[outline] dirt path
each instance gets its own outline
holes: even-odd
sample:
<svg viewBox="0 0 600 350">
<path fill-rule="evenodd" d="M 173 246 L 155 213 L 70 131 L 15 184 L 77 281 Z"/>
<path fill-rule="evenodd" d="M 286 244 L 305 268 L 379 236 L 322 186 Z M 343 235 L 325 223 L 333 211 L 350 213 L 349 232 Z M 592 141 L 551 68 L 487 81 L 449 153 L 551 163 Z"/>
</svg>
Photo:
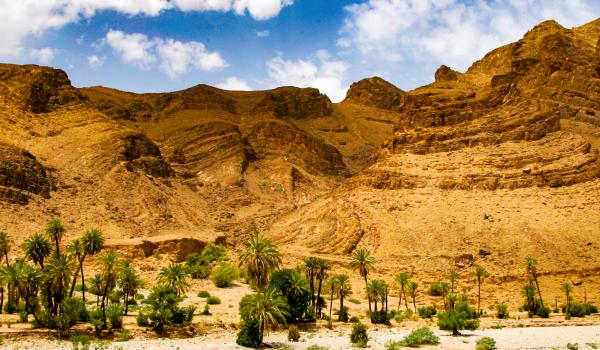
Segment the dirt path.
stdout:
<svg viewBox="0 0 600 350">
<path fill-rule="evenodd" d="M 496 339 L 498 349 L 566 349 L 567 343 L 577 343 L 580 350 L 600 348 L 600 326 L 566 326 L 564 327 L 542 327 L 491 329 L 472 332 L 465 332 L 465 336 L 453 337 L 446 332 L 435 331 L 442 343 L 436 347 L 426 347 L 432 349 L 447 349 L 452 350 L 475 349 L 475 342 L 484 335 Z M 203 349 L 210 350 L 245 349 L 235 344 L 235 331 L 224 331 L 206 336 L 186 339 L 137 339 L 124 342 L 105 343 L 101 348 L 97 342 L 90 349 L 97 348 L 101 349 L 146 350 L 150 349 L 171 350 Z M 288 344 L 285 333 L 274 333 L 269 335 L 266 340 L 270 345 L 285 344 L 294 349 L 305 349 L 314 344 L 328 347 L 332 350 L 353 348 L 349 342 L 349 328 L 341 328 L 332 330 L 320 330 L 316 332 L 302 332 L 301 342 Z M 27 339 L 11 340 L 6 340 L 0 345 L 0 349 L 44 350 L 57 349 L 73 349 L 72 344 L 67 341 L 60 342 L 51 340 L 28 337 Z M 385 349 L 385 343 L 389 340 L 401 340 L 410 330 L 398 330 L 394 328 L 376 330 L 372 329 L 369 334 L 371 339 L 369 343 L 369 349 Z"/>
</svg>

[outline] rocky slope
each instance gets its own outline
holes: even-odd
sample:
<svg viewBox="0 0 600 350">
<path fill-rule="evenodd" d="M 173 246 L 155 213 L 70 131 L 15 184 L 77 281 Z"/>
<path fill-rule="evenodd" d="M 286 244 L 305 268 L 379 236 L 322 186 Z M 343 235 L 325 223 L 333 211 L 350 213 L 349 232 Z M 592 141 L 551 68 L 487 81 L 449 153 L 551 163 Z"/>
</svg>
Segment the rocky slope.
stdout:
<svg viewBox="0 0 600 350">
<path fill-rule="evenodd" d="M 593 286 L 600 272 L 600 258 L 593 252 L 600 247 L 600 20 L 569 30 L 552 21 L 534 27 L 520 41 L 495 49 L 462 74 L 442 65 L 434 74 L 434 83 L 406 92 L 378 77 L 353 83 L 344 102 L 335 105 L 317 90 L 285 87 L 267 91 L 233 92 L 202 85 L 171 93 L 137 94 L 101 87 L 74 89 L 64 72 L 47 67 L 0 65 L 0 228 L 12 234 L 18 246 L 27 235 L 41 230 L 46 222 L 58 216 L 66 222 L 68 240 L 92 225 L 100 227 L 108 237 L 108 243 L 141 263 L 150 272 L 159 267 L 142 259 L 159 252 L 179 261 L 211 240 L 234 246 L 253 232 L 262 231 L 279 242 L 291 260 L 309 254 L 319 254 L 346 267 L 349 254 L 358 247 L 370 248 L 381 261 L 375 273 L 386 277 L 401 269 L 418 274 L 422 283 L 440 279 L 447 268 L 456 267 L 466 274 L 473 264 L 481 264 L 494 274 L 493 283 L 516 283 L 522 275 L 521 260 L 527 255 L 538 256 L 548 289 L 566 278 L 578 278 Z M 509 300 L 519 288 L 498 291 L 497 300 Z"/>
</svg>

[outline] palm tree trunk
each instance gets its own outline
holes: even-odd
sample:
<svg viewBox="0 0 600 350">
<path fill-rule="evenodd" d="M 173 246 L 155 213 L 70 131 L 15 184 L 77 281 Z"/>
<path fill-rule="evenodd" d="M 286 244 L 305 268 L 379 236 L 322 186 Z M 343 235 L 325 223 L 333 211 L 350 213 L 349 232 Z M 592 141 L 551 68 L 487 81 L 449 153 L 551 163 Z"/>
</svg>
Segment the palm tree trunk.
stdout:
<svg viewBox="0 0 600 350">
<path fill-rule="evenodd" d="M 398 307 L 398 311 L 399 311 L 401 307 L 402 296 L 402 292 L 403 291 L 399 290 L 399 296 Z"/>
<path fill-rule="evenodd" d="M 82 299 L 85 306 L 85 283 L 83 267 L 83 260 L 82 258 L 80 270 L 81 274 L 82 292 Z"/>
<path fill-rule="evenodd" d="M 321 295 L 322 283 L 323 272 L 321 269 L 321 273 L 319 277 L 319 281 L 317 297 L 316 303 L 318 312 L 317 311 L 318 317 L 321 317 L 321 306 L 319 303 Z"/>
<path fill-rule="evenodd" d="M 329 318 L 330 322 L 332 322 L 332 312 L 333 298 L 334 288 L 333 283 L 331 287 L 330 303 L 330 307 Z"/>
<path fill-rule="evenodd" d="M 446 299 L 446 292 L 445 294 L 444 289 L 442 289 L 442 295 L 444 306 L 444 310 L 447 312 L 448 311 Z"/>
<path fill-rule="evenodd" d="M 543 310 L 544 306 L 541 293 L 537 279 L 537 274 L 534 272 L 532 272 L 532 273 L 536 287 L 540 299 L 540 303 Z"/>
<path fill-rule="evenodd" d="M 481 298 L 481 281 L 480 277 L 477 278 L 478 282 L 478 310 L 480 317 L 482 314 L 482 312 L 480 304 Z"/>
<path fill-rule="evenodd" d="M 128 301 L 129 297 L 128 292 L 127 290 L 125 293 L 124 303 L 125 301 L 125 313 L 123 314 L 127 315 L 128 313 Z"/>
<path fill-rule="evenodd" d="M 388 309 L 388 289 L 386 285 L 385 292 L 385 307 L 386 319 L 387 321 Z"/>
<path fill-rule="evenodd" d="M 108 282 L 107 282 L 104 289 L 102 297 L 102 301 L 101 305 L 102 311 L 102 318 L 103 322 L 102 329 L 105 329 L 106 325 L 106 320 L 105 301 L 108 290 Z"/>
<path fill-rule="evenodd" d="M 404 284 L 402 287 L 403 296 L 404 294 L 405 306 L 406 310 L 410 310 L 409 309 L 407 301 L 408 299 L 406 295 L 406 290 L 404 288 Z"/>
<path fill-rule="evenodd" d="M 416 301 L 416 294 L 412 294 L 412 297 L 414 309 L 415 314 L 417 312 Z"/>
<path fill-rule="evenodd" d="M 367 296 L 369 307 L 369 316 L 370 316 L 372 312 L 371 303 L 370 292 L 369 294 L 368 285 L 367 276 L 365 273 L 364 278 L 365 284 Z"/>
<path fill-rule="evenodd" d="M 263 344 L 264 328 L 264 322 L 261 322 L 260 326 L 259 339 L 259 346 Z"/>
<path fill-rule="evenodd" d="M 72 284 L 70 290 L 69 297 L 71 298 L 73 295 L 77 279 L 79 272 L 79 270 L 77 270 L 75 274 L 74 272 Z"/>
<path fill-rule="evenodd" d="M 0 313 L 4 312 L 3 311 L 4 297 L 4 288 L 2 285 L 0 288 Z"/>
<path fill-rule="evenodd" d="M 314 278 L 314 274 L 311 269 L 309 274 L 311 295 L 311 305 L 313 309 L 314 312 L 315 310 L 315 297 Z"/>
</svg>

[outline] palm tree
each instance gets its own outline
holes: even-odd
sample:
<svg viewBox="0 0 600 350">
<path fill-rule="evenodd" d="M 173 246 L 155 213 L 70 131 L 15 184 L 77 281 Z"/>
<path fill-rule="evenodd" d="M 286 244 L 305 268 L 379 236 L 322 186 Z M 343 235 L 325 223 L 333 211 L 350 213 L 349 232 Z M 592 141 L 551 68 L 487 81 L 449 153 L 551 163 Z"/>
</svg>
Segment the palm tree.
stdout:
<svg viewBox="0 0 600 350">
<path fill-rule="evenodd" d="M 381 308 L 383 312 L 384 304 L 386 293 L 387 285 L 383 280 L 376 279 L 369 282 L 368 287 L 368 293 L 374 303 L 374 308 L 377 313 L 378 310 L 378 301 L 381 301 Z"/>
<path fill-rule="evenodd" d="M 35 305 L 35 299 L 39 290 L 39 286 L 43 280 L 43 276 L 41 271 L 36 269 L 29 264 L 23 263 L 21 270 L 19 287 L 20 289 L 20 294 L 25 300 L 25 310 L 27 313 L 31 313 L 34 311 L 31 305 Z"/>
<path fill-rule="evenodd" d="M 418 285 L 417 283 L 411 280 L 408 284 L 407 288 L 409 293 L 411 296 L 415 313 L 417 312 L 416 301 L 416 297 L 417 293 Z"/>
<path fill-rule="evenodd" d="M 450 288 L 447 282 L 441 282 L 440 285 L 440 289 L 442 298 L 444 303 L 444 307 L 445 311 L 448 311 L 446 296 L 448 293 L 450 289 Z"/>
<path fill-rule="evenodd" d="M 4 257 L 5 259 L 6 264 L 8 267 L 8 254 L 10 250 L 10 245 L 12 241 L 6 232 L 0 231 L 0 258 Z"/>
<path fill-rule="evenodd" d="M 544 306 L 541 293 L 538 282 L 537 275 L 537 261 L 535 258 L 531 257 L 526 257 L 525 262 L 528 274 L 534 282 L 537 290 L 540 301 L 541 306 L 544 310 Z"/>
<path fill-rule="evenodd" d="M 245 245 L 245 250 L 240 255 L 240 266 L 243 265 L 246 267 L 250 281 L 259 289 L 264 288 L 268 283 L 269 277 L 273 271 L 277 270 L 281 262 L 281 255 L 272 241 L 266 238 L 261 234 L 253 234 Z"/>
<path fill-rule="evenodd" d="M 330 278 L 328 282 L 330 287 L 330 300 L 329 321 L 331 325 L 332 319 L 332 313 L 333 299 L 338 283 L 337 276 L 334 276 Z"/>
<path fill-rule="evenodd" d="M 481 283 L 484 278 L 489 276 L 489 274 L 483 267 L 479 266 L 478 266 L 474 269 L 473 274 L 477 279 L 478 289 L 478 311 L 480 315 L 482 315 L 481 304 Z"/>
<path fill-rule="evenodd" d="M 323 280 L 327 278 L 327 273 L 325 272 L 331 268 L 331 266 L 326 261 L 322 259 L 318 259 L 318 272 L 316 277 L 318 280 L 317 304 L 318 313 L 317 313 L 320 318 L 321 316 L 321 305 L 319 302 L 320 298 L 321 300 L 321 296 L 322 284 Z"/>
<path fill-rule="evenodd" d="M 187 270 L 184 265 L 180 264 L 173 263 L 162 268 L 159 274 L 158 282 L 168 287 L 178 296 L 185 293 L 189 290 L 190 286 L 190 282 L 189 280 L 190 276 Z"/>
<path fill-rule="evenodd" d="M 319 268 L 318 263 L 319 259 L 315 257 L 309 257 L 304 259 L 304 268 L 307 281 L 308 279 L 311 295 L 311 305 L 314 311 L 316 307 L 315 281 L 315 276 L 317 275 Z"/>
<path fill-rule="evenodd" d="M 110 290 L 114 289 L 117 281 L 118 275 L 118 268 L 120 264 L 120 260 L 117 253 L 113 250 L 110 250 L 107 254 L 101 257 L 98 262 L 100 273 L 102 280 L 102 287 L 103 287 L 101 304 L 103 325 L 102 326 L 103 330 L 106 326 L 106 302 L 107 296 Z"/>
<path fill-rule="evenodd" d="M 89 283 L 89 290 L 91 293 L 96 295 L 96 306 L 98 306 L 99 302 L 99 298 L 102 293 L 103 289 L 104 290 L 102 277 L 100 274 L 96 274 L 90 278 Z"/>
<path fill-rule="evenodd" d="M 455 284 L 459 278 L 460 276 L 458 272 L 452 269 L 447 272 L 447 276 L 450 281 L 451 287 L 451 293 L 454 294 L 455 292 Z"/>
<path fill-rule="evenodd" d="M 340 311 L 342 311 L 344 307 L 344 298 L 352 294 L 352 292 L 349 275 L 345 274 L 340 274 L 335 276 L 337 286 L 338 290 L 338 294 L 340 298 Z"/>
<path fill-rule="evenodd" d="M 6 265 L 8 268 L 8 253 L 10 250 L 10 246 L 11 240 L 7 233 L 2 231 L 0 231 L 0 260 L 3 256 L 4 257 L 6 261 Z M 0 286 L 0 313 L 1 313 L 3 309 L 4 299 L 4 287 L 1 283 Z"/>
<path fill-rule="evenodd" d="M 42 270 L 44 267 L 44 262 L 45 258 L 49 256 L 51 252 L 50 242 L 41 234 L 37 233 L 29 237 L 25 242 L 25 255 L 27 259 L 29 259 L 40 266 Z"/>
<path fill-rule="evenodd" d="M 351 262 L 351 266 L 354 270 L 358 269 L 360 274 L 364 279 L 368 302 L 369 302 L 369 313 L 373 312 L 372 311 L 371 306 L 371 299 L 369 294 L 368 281 L 368 275 L 376 261 L 374 257 L 372 257 L 370 251 L 364 249 L 360 249 L 355 251 Z"/>
<path fill-rule="evenodd" d="M 572 299 L 571 294 L 573 290 L 573 286 L 572 284 L 567 282 L 562 285 L 562 290 L 565 292 L 566 300 L 565 318 L 570 320 L 570 311 L 571 303 Z"/>
<path fill-rule="evenodd" d="M 69 295 L 69 297 L 72 297 L 74 292 L 75 287 L 79 271 L 81 267 L 81 263 L 82 257 L 84 253 L 83 250 L 83 246 L 80 239 L 76 239 L 69 243 L 68 250 L 72 257 L 78 264 L 77 269 L 73 275 L 73 278 Z"/>
<path fill-rule="evenodd" d="M 81 272 L 82 290 L 82 298 L 85 304 L 85 281 L 83 264 L 86 257 L 89 256 L 93 256 L 99 253 L 103 249 L 104 245 L 104 238 L 101 231 L 95 228 L 93 228 L 86 231 L 81 239 L 83 248 L 83 254 L 79 263 L 79 271 Z"/>
<path fill-rule="evenodd" d="M 125 313 L 126 316 L 128 313 L 129 298 L 137 293 L 138 289 L 143 287 L 144 284 L 142 279 L 138 275 L 135 270 L 128 261 L 124 261 L 121 266 L 120 276 L 118 281 L 118 285 L 124 293 Z"/>
<path fill-rule="evenodd" d="M 59 246 L 65 232 L 65 228 L 60 221 L 61 220 L 55 219 L 50 221 L 46 228 L 46 233 L 52 242 L 54 242 L 56 246 L 56 255 L 60 254 Z"/>
<path fill-rule="evenodd" d="M 0 281 L 7 286 L 6 291 L 8 299 L 7 301 L 9 306 L 14 306 L 18 305 L 19 298 L 18 291 L 18 286 L 20 282 L 20 265 L 18 261 L 14 263 L 0 269 Z"/>
<path fill-rule="evenodd" d="M 259 345 L 263 344 L 264 333 L 266 329 L 270 328 L 274 329 L 280 324 L 284 324 L 286 318 L 289 314 L 286 298 L 281 295 L 277 288 L 270 286 L 256 292 L 258 293 L 245 296 L 240 303 L 240 313 L 244 315 L 257 323 L 259 328 Z"/>
<path fill-rule="evenodd" d="M 73 262 L 70 257 L 64 254 L 54 254 L 45 269 L 45 276 L 48 283 L 50 292 L 54 297 L 54 302 L 52 308 L 52 312 L 55 316 L 58 311 L 58 308 L 69 286 L 69 282 L 74 272 L 74 267 Z"/>
<path fill-rule="evenodd" d="M 400 310 L 401 304 L 402 296 L 404 296 L 406 310 L 408 310 L 408 305 L 406 295 L 406 288 L 408 285 L 410 281 L 410 276 L 406 273 L 400 273 L 395 276 L 395 280 L 397 287 L 399 291 L 399 295 L 398 310 Z"/>
</svg>

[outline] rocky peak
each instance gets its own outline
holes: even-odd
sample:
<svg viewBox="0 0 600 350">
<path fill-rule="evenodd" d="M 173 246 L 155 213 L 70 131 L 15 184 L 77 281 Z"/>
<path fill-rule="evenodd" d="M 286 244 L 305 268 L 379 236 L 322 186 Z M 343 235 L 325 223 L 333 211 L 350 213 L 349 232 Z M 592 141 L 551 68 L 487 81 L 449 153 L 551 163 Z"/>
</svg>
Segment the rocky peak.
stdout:
<svg viewBox="0 0 600 350">
<path fill-rule="evenodd" d="M 267 92 L 260 102 L 255 106 L 254 111 L 256 113 L 270 114 L 277 117 L 289 117 L 293 119 L 298 119 L 327 116 L 333 111 L 331 102 L 327 96 L 320 93 L 319 89 L 310 88 L 282 87 Z"/>
<path fill-rule="evenodd" d="M 377 77 L 371 77 L 352 84 L 348 91 L 344 102 L 359 104 L 389 110 L 400 110 L 405 103 L 407 94 L 403 91 L 392 84 L 381 78 Z"/>
<path fill-rule="evenodd" d="M 441 65 L 435 73 L 435 81 L 438 82 L 449 81 L 453 81 L 457 80 L 460 73 L 457 72 L 445 65 Z"/>
</svg>

